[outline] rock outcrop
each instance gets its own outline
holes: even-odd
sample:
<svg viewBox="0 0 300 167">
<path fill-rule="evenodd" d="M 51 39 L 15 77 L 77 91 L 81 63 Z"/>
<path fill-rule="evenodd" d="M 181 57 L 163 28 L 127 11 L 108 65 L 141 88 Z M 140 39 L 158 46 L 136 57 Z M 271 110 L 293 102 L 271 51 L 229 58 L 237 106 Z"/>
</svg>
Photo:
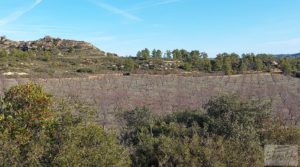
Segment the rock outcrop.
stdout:
<svg viewBox="0 0 300 167">
<path fill-rule="evenodd" d="M 51 36 L 47 36 L 38 40 L 32 41 L 16 41 L 10 40 L 3 36 L 1 36 L 0 39 L 0 49 L 3 49 L 9 51 L 13 49 L 19 49 L 23 51 L 53 51 L 61 53 L 81 53 L 95 55 L 105 55 L 105 53 L 93 45 L 87 42 L 82 41 L 70 40 L 63 39 L 50 37 Z"/>
<path fill-rule="evenodd" d="M 18 48 L 20 44 L 20 42 L 14 41 L 8 39 L 4 36 L 1 36 L 0 39 L 0 48 L 5 50 L 9 50 L 14 48 Z"/>
</svg>

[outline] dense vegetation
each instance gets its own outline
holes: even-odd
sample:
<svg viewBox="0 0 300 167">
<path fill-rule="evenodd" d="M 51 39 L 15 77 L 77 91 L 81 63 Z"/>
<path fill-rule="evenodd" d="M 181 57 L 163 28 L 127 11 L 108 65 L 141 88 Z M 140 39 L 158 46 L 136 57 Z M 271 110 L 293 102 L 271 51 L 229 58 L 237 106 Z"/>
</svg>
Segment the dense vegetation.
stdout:
<svg viewBox="0 0 300 167">
<path fill-rule="evenodd" d="M 62 100 L 57 100 L 43 90 L 40 86 L 33 84 L 26 84 L 10 88 L 1 99 L 0 116 L 0 166 L 150 166 L 159 166 L 163 167 L 174 166 L 226 166 L 230 167 L 251 166 L 263 166 L 263 147 L 267 144 L 300 144 L 300 132 L 298 127 L 288 126 L 283 121 L 271 114 L 272 110 L 269 101 L 259 100 L 242 101 L 237 95 L 227 94 L 212 98 L 205 106 L 203 110 L 187 111 L 180 111 L 170 114 L 157 114 L 150 111 L 146 108 L 137 108 L 133 110 L 123 112 L 121 111 L 116 114 L 119 124 L 115 130 L 102 127 L 93 109 L 79 102 L 68 99 Z"/>
<path fill-rule="evenodd" d="M 155 49 L 152 51 L 146 48 L 146 49 L 139 51 L 135 57 L 119 57 L 115 54 L 107 53 L 102 53 L 98 56 L 93 55 L 93 56 L 70 51 L 62 54 L 57 51 L 31 51 L 33 50 L 24 51 L 17 49 L 13 49 L 9 51 L 0 50 L 0 66 L 2 72 L 25 72 L 32 76 L 36 75 L 41 76 L 66 76 L 79 75 L 83 73 L 87 73 L 91 74 L 96 73 L 120 72 L 143 73 L 155 73 L 162 74 L 188 72 L 217 73 L 229 75 L 256 72 L 281 72 L 288 75 L 296 75 L 300 70 L 300 57 L 277 57 L 267 54 L 246 54 L 238 55 L 234 53 L 226 53 L 218 54 L 215 59 L 210 59 L 207 54 L 197 50 L 189 51 L 182 49 L 176 49 L 172 51 L 167 51 L 164 53 L 160 50 Z"/>
<path fill-rule="evenodd" d="M 128 153 L 124 147 L 119 144 L 115 135 L 112 131 L 107 131 L 102 127 L 96 124 L 91 117 L 88 109 L 77 105 L 76 110 L 72 109 L 72 104 L 60 104 L 54 107 L 53 98 L 48 94 L 43 91 L 41 87 L 33 84 L 27 84 L 14 87 L 7 91 L 2 99 L 0 114 L 0 166 L 121 166 L 130 166 L 130 161 Z"/>
<path fill-rule="evenodd" d="M 217 55 L 215 59 L 209 59 L 207 54 L 198 50 L 194 50 L 190 52 L 186 50 L 182 49 L 176 49 L 172 51 L 168 50 L 163 54 L 161 50 L 154 49 L 151 54 L 148 48 L 142 50 L 137 53 L 137 58 L 145 60 L 154 59 L 163 59 L 177 61 L 182 62 L 179 67 L 187 71 L 192 71 L 192 70 L 208 72 L 216 72 L 221 71 L 228 75 L 233 74 L 244 73 L 248 71 L 259 71 L 270 72 L 276 69 L 281 69 L 284 74 L 292 74 L 292 73 L 300 70 L 300 58 L 290 58 L 286 57 L 278 58 L 272 55 L 268 54 L 244 54 L 240 55 L 233 53 L 222 53 Z"/>
</svg>

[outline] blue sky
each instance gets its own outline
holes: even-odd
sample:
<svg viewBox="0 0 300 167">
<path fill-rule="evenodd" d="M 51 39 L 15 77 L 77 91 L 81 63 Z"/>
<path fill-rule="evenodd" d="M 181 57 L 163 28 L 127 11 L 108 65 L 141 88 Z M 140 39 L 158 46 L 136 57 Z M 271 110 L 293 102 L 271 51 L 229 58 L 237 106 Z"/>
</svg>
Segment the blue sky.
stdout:
<svg viewBox="0 0 300 167">
<path fill-rule="evenodd" d="M 0 0 L 0 35 L 4 35 L 11 39 L 18 40 L 32 40 L 41 38 L 47 35 L 57 37 L 88 41 L 105 51 L 115 52 L 121 55 L 135 55 L 137 51 L 146 47 L 151 49 L 158 48 L 163 50 L 181 48 L 189 50 L 196 49 L 208 53 L 210 57 L 215 57 L 215 54 L 222 52 L 235 52 L 239 54 L 252 52 L 257 53 L 293 53 L 300 52 L 300 0 L 294 0 L 21 0 Z"/>
</svg>

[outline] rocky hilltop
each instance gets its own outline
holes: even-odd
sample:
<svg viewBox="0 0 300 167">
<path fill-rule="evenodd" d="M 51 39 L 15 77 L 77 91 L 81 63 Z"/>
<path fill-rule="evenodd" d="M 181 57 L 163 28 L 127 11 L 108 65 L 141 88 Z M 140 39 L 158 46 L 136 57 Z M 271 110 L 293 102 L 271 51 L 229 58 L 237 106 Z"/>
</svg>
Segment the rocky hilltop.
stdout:
<svg viewBox="0 0 300 167">
<path fill-rule="evenodd" d="M 54 52 L 59 54 L 68 53 L 81 53 L 95 55 L 105 55 L 105 53 L 93 45 L 87 42 L 81 41 L 63 39 L 50 37 L 51 36 L 47 36 L 38 40 L 32 41 L 15 41 L 8 39 L 4 36 L 0 36 L 0 49 L 5 49 L 3 50 L 9 51 L 13 49 L 19 49 L 23 51 L 47 51 Z"/>
</svg>

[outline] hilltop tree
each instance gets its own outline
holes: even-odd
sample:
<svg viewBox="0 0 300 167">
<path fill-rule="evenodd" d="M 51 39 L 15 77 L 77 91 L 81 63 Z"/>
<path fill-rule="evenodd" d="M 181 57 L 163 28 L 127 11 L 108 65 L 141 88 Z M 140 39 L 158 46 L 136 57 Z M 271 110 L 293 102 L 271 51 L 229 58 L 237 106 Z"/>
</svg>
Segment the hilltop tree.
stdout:
<svg viewBox="0 0 300 167">
<path fill-rule="evenodd" d="M 214 69 L 216 71 L 222 71 L 223 67 L 223 58 L 224 60 L 223 55 L 219 54 L 218 54 L 215 60 Z"/>
<path fill-rule="evenodd" d="M 242 73 L 246 72 L 248 70 L 247 63 L 243 60 L 241 60 L 240 69 L 239 71 Z"/>
<path fill-rule="evenodd" d="M 189 62 L 190 64 L 191 60 L 190 53 L 186 50 L 185 49 L 181 49 L 180 51 L 181 57 L 182 55 L 182 60 L 185 62 Z"/>
<path fill-rule="evenodd" d="M 224 56 L 223 63 L 223 67 L 222 68 L 226 75 L 231 75 L 233 73 L 231 60 L 230 57 L 226 56 L 225 58 Z"/>
<path fill-rule="evenodd" d="M 147 48 L 143 49 L 145 50 L 138 51 L 137 56 L 137 57 L 141 59 L 148 60 L 150 57 L 150 50 Z"/>
<path fill-rule="evenodd" d="M 162 51 L 158 49 L 159 50 L 153 49 L 152 53 L 152 57 L 155 58 L 162 58 Z"/>
<path fill-rule="evenodd" d="M 207 55 L 204 55 L 202 62 L 203 60 L 203 66 L 205 71 L 207 72 L 211 72 L 212 70 L 212 66 L 211 62 L 208 57 Z"/>
<path fill-rule="evenodd" d="M 253 68 L 257 71 L 261 71 L 264 67 L 263 61 L 258 57 L 257 56 L 254 58 L 255 68 Z"/>
<path fill-rule="evenodd" d="M 244 54 L 242 55 L 242 59 L 247 65 L 248 70 L 255 70 L 255 57 L 256 55 L 252 53 L 248 54 Z"/>
<path fill-rule="evenodd" d="M 200 56 L 202 56 L 198 50 L 194 50 L 190 52 L 190 56 L 189 61 L 190 62 L 194 64 L 196 63 L 194 62 L 198 62 L 200 60 Z"/>
<path fill-rule="evenodd" d="M 287 75 L 291 74 L 292 70 L 292 68 L 290 64 L 288 59 L 286 58 L 284 58 L 281 62 L 281 68 L 284 74 Z"/>
<path fill-rule="evenodd" d="M 173 59 L 179 60 L 183 60 L 181 59 L 183 58 L 181 53 L 179 49 L 176 49 L 172 51 Z"/>
<path fill-rule="evenodd" d="M 210 60 L 209 59 L 207 54 L 203 52 L 201 54 L 200 52 L 198 58 L 196 58 L 196 60 L 192 62 L 194 66 L 195 66 L 199 69 L 198 70 L 202 71 L 211 72 L 212 70 L 212 65 Z"/>
<path fill-rule="evenodd" d="M 227 56 L 229 57 L 233 72 L 234 71 L 238 71 L 239 69 L 238 70 L 240 61 L 239 56 L 239 55 L 235 53 L 232 53 Z"/>
<path fill-rule="evenodd" d="M 168 50 L 165 52 L 165 54 L 167 59 L 172 59 L 172 51 Z"/>
</svg>

